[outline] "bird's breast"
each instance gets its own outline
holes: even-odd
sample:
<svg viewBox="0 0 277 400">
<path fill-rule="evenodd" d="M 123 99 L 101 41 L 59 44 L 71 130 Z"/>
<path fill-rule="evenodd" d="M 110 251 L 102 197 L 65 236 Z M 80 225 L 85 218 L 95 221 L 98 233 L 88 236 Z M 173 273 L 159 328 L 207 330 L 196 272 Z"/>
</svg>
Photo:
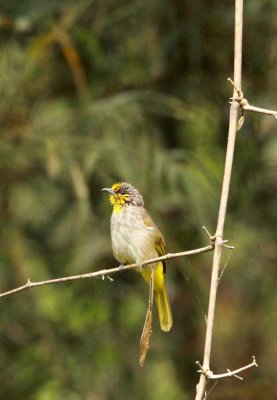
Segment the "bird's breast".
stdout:
<svg viewBox="0 0 277 400">
<path fill-rule="evenodd" d="M 143 218 L 140 212 L 140 207 L 132 206 L 125 206 L 120 213 L 113 213 L 111 220 L 111 232 L 112 244 L 114 255 L 119 262 L 123 264 L 137 263 L 140 264 L 145 260 L 157 256 L 157 252 L 155 248 L 154 233 L 154 227 L 147 227 L 144 223 Z"/>
</svg>

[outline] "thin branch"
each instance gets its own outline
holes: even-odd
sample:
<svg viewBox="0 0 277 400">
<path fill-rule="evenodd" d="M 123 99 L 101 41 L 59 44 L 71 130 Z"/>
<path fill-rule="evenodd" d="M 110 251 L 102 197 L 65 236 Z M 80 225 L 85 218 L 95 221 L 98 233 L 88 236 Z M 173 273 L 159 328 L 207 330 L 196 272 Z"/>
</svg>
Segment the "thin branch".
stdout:
<svg viewBox="0 0 277 400">
<path fill-rule="evenodd" d="M 121 266 L 117 267 L 83 274 L 58 278 L 42 281 L 36 282 L 32 282 L 28 279 L 26 284 L 16 288 L 0 294 L 0 298 L 3 297 L 9 296 L 14 294 L 34 287 L 52 284 L 56 284 L 82 279 L 98 277 L 102 277 L 103 279 L 106 277 L 111 280 L 109 275 L 126 270 L 135 268 L 141 266 L 136 264 L 129 264 L 131 265 Z M 176 253 L 169 253 L 163 256 L 147 260 L 142 265 L 147 265 L 155 262 L 169 259 L 198 254 L 211 251 L 214 249 L 214 245 L 211 243 L 210 245 L 200 248 L 182 252 Z"/>
<path fill-rule="evenodd" d="M 196 364 L 201 368 L 197 371 L 205 375 L 207 379 L 214 380 L 218 380 L 220 379 L 234 377 L 240 380 L 243 380 L 243 378 L 237 374 L 252 367 L 258 367 L 258 365 L 256 361 L 255 356 L 252 356 L 252 362 L 249 364 L 233 371 L 230 371 L 228 368 L 226 373 L 219 374 L 215 374 L 210 370 L 205 370 L 202 366 L 197 360 Z"/>
<path fill-rule="evenodd" d="M 237 87 L 231 78 L 226 79 L 232 84 L 236 92 L 236 96 L 231 99 L 234 100 L 238 102 L 241 108 L 245 111 L 260 113 L 273 116 L 275 118 L 277 118 L 277 111 L 262 108 L 250 105 L 248 101 L 244 96 L 242 91 L 239 89 Z"/>
<path fill-rule="evenodd" d="M 223 235 L 228 197 L 229 192 L 236 136 L 239 103 L 233 100 L 230 108 L 229 125 L 228 140 L 222 189 L 218 217 L 217 226 L 215 236 L 215 245 L 211 280 L 207 322 L 203 362 L 203 370 L 209 371 L 213 330 L 218 282 L 219 271 L 223 244 Z M 241 85 L 242 46 L 243 16 L 243 0 L 236 0 L 235 5 L 235 34 L 234 57 L 234 81 L 236 86 L 240 91 Z M 201 373 L 196 393 L 195 400 L 203 400 L 207 381 L 207 376 L 203 373 Z M 237 91 L 234 88 L 233 99 Z"/>
<path fill-rule="evenodd" d="M 258 107 L 253 106 L 249 104 L 247 100 L 244 98 L 240 104 L 243 110 L 253 112 L 265 114 L 270 115 L 277 119 L 277 111 L 276 111 L 265 109 Z"/>
</svg>

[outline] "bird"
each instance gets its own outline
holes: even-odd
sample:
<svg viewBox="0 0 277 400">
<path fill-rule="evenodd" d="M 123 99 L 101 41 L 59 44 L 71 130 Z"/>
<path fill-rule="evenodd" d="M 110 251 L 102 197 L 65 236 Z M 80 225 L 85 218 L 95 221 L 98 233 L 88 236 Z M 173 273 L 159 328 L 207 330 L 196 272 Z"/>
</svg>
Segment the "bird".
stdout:
<svg viewBox="0 0 277 400">
<path fill-rule="evenodd" d="M 112 247 L 113 253 L 118 262 L 122 265 L 126 265 L 135 263 L 139 266 L 137 269 L 141 274 L 145 281 L 150 285 L 151 277 L 151 272 L 154 268 L 154 297 L 158 313 L 161 330 L 167 332 L 171 329 L 173 322 L 172 314 L 165 282 L 166 265 L 165 261 L 159 261 L 153 264 L 143 266 L 143 262 L 149 259 L 158 257 L 166 254 L 165 241 L 162 234 L 155 224 L 145 208 L 143 197 L 136 188 L 129 183 L 125 182 L 114 183 L 111 188 L 103 188 L 102 191 L 109 193 L 109 200 L 113 208 L 110 224 Z"/>
</svg>

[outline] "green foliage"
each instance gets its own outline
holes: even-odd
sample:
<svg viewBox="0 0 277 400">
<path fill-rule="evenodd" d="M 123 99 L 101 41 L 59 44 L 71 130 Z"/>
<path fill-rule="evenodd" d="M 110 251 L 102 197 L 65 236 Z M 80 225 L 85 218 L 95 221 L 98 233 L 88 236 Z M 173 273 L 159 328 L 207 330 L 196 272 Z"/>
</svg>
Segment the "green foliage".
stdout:
<svg viewBox="0 0 277 400">
<path fill-rule="evenodd" d="M 100 190 L 118 180 L 130 181 L 142 192 L 148 209 L 164 234 L 169 252 L 198 247 L 208 242 L 200 226 L 205 225 L 212 232 L 215 227 L 219 202 L 227 136 L 229 87 L 226 78 L 232 74 L 232 56 L 233 4 L 219 5 L 215 2 L 121 1 L 25 1 L 2 1 L 0 20 L 0 114 L 1 124 L 0 147 L 0 220 L 1 224 L 0 259 L 1 292 L 24 284 L 28 278 L 34 281 L 92 271 L 116 265 L 112 255 L 109 232 L 110 205 Z M 166 335 L 160 332 L 155 318 L 150 351 L 143 370 L 138 363 L 139 341 L 147 305 L 147 288 L 136 274 L 130 272 L 114 276 L 114 280 L 84 280 L 61 285 L 37 288 L 1 300 L 0 356 L 1 364 L 0 398 L 17 400 L 80 399 L 167 399 L 192 398 L 197 380 L 195 361 L 201 359 L 210 274 L 211 254 L 188 259 L 178 259 L 168 263 L 167 278 L 174 318 L 173 331 Z M 267 117 L 247 114 L 243 128 L 238 134 L 225 236 L 236 248 L 228 263 L 220 283 L 212 361 L 214 372 L 245 365 L 254 353 L 263 366 L 249 373 L 244 383 L 222 382 L 211 395 L 215 399 L 242 399 L 273 398 L 274 382 L 276 307 L 275 283 L 276 245 L 273 240 L 276 229 L 276 121 Z M 245 21 L 243 89 L 250 103 L 276 109 L 276 46 L 274 14 L 275 1 L 258 0 L 246 3 Z"/>
</svg>

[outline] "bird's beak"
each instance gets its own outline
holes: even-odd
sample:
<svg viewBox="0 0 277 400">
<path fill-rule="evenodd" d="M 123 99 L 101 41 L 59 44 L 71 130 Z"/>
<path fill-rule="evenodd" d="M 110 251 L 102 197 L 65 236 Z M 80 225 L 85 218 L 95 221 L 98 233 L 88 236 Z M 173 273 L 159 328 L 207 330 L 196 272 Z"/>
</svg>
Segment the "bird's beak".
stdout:
<svg viewBox="0 0 277 400">
<path fill-rule="evenodd" d="M 117 194 L 110 188 L 102 188 L 101 190 L 110 194 L 111 195 L 115 196 Z"/>
</svg>

